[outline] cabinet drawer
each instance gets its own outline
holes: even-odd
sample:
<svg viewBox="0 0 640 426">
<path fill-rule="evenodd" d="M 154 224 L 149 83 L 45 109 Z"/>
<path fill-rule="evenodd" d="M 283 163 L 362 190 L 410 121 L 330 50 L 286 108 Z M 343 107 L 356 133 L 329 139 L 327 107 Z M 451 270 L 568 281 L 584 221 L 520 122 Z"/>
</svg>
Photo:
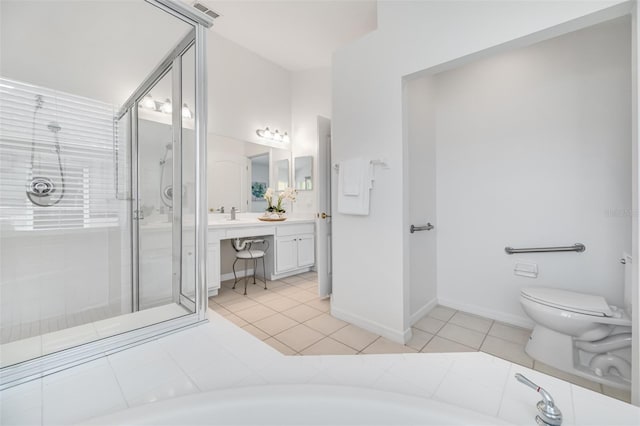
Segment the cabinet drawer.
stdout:
<svg viewBox="0 0 640 426">
<path fill-rule="evenodd" d="M 305 224 L 280 225 L 277 228 L 277 236 L 285 236 L 305 234 L 313 234 L 315 231 L 315 225 L 312 223 Z"/>
</svg>

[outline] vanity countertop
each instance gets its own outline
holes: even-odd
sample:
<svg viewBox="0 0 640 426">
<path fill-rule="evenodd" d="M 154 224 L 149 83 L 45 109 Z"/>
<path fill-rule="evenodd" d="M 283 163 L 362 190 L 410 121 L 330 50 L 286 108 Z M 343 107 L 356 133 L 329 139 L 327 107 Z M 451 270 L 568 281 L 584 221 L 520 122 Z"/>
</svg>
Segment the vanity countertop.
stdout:
<svg viewBox="0 0 640 426">
<path fill-rule="evenodd" d="M 315 219 L 313 215 L 295 216 L 287 217 L 286 221 L 262 221 L 257 218 L 262 214 L 242 213 L 244 214 L 238 214 L 237 220 L 230 220 L 229 214 L 210 214 L 208 217 L 208 229 L 218 229 L 242 227 L 271 226 L 278 226 L 290 224 L 315 223 Z"/>
<path fill-rule="evenodd" d="M 302 215 L 287 217 L 286 221 L 262 221 L 258 219 L 261 213 L 239 213 L 237 219 L 232 221 L 229 214 L 208 214 L 208 229 L 223 229 L 245 227 L 268 226 L 277 226 L 291 224 L 315 223 L 315 219 L 313 215 Z M 158 231 L 170 229 L 171 224 L 167 219 L 166 215 L 161 216 L 157 215 L 147 219 L 141 225 L 141 230 Z M 184 226 L 191 227 L 193 222 L 187 219 Z"/>
</svg>

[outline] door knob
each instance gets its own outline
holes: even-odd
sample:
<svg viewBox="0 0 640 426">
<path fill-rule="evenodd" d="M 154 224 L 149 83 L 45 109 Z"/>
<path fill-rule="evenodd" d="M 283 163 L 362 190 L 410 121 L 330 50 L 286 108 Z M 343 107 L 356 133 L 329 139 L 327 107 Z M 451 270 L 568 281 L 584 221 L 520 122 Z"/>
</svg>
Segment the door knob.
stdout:
<svg viewBox="0 0 640 426">
<path fill-rule="evenodd" d="M 330 218 L 331 216 L 332 215 L 328 215 L 324 212 L 320 214 L 320 217 L 323 219 Z"/>
</svg>

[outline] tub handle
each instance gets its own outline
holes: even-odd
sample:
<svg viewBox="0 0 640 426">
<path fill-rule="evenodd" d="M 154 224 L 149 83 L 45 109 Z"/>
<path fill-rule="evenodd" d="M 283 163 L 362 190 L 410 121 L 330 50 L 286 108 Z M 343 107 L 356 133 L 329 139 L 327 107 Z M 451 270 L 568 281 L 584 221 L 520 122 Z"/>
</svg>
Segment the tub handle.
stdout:
<svg viewBox="0 0 640 426">
<path fill-rule="evenodd" d="M 537 408 L 539 413 L 536 417 L 536 420 L 539 425 L 558 426 L 562 425 L 562 414 L 559 408 L 555 404 L 553 399 L 548 392 L 521 374 L 516 372 L 515 378 L 520 382 L 533 389 L 541 395 L 543 399 L 537 403 Z"/>
</svg>

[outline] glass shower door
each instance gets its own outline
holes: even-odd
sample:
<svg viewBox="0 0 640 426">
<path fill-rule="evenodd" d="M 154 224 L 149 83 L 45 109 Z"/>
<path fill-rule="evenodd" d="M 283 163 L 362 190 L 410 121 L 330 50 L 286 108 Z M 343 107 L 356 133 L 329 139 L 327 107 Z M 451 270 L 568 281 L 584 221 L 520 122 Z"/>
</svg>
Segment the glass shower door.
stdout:
<svg viewBox="0 0 640 426">
<path fill-rule="evenodd" d="M 173 276 L 180 273 L 173 270 L 172 260 L 174 248 L 173 243 L 174 210 L 173 205 L 173 127 L 169 108 L 171 104 L 164 101 L 171 99 L 171 83 L 172 71 L 170 70 L 149 90 L 152 95 L 162 94 L 161 101 L 150 101 L 155 103 L 162 102 L 158 110 L 145 109 L 145 100 L 138 104 L 135 134 L 137 134 L 137 154 L 134 159 L 137 166 L 133 171 L 134 195 L 134 226 L 138 231 L 137 246 L 137 275 L 137 288 L 133 290 L 134 311 L 147 309 L 169 304 L 178 301 L 173 290 Z M 151 99 L 149 92 L 146 99 Z"/>
<path fill-rule="evenodd" d="M 137 231 L 134 252 L 136 267 L 134 271 L 134 282 L 132 298 L 134 311 L 171 305 L 167 309 L 178 306 L 189 312 L 195 312 L 195 229 L 194 225 L 195 175 L 195 153 L 193 149 L 193 124 L 192 113 L 186 101 L 192 101 L 193 85 L 193 48 L 188 48 L 189 44 L 185 44 L 183 53 L 175 58 L 168 66 L 163 76 L 157 80 L 137 104 L 134 135 L 135 163 L 133 168 L 134 196 L 134 227 Z M 183 73 L 183 61 L 185 65 L 187 73 Z M 188 93 L 183 100 L 183 92 Z"/>
</svg>

